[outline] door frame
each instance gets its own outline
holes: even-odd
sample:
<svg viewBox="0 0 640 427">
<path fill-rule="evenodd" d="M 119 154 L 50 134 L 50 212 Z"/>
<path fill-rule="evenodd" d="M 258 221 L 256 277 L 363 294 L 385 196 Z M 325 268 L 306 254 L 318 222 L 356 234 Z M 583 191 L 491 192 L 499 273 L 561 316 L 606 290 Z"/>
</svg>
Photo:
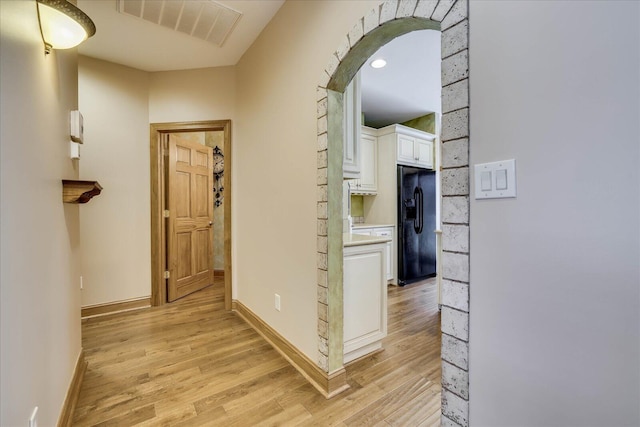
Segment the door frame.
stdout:
<svg viewBox="0 0 640 427">
<path fill-rule="evenodd" d="M 224 131 L 225 180 L 224 213 L 224 299 L 226 310 L 231 310 L 232 292 L 231 222 L 231 120 L 212 120 L 207 121 L 155 123 L 150 123 L 150 159 L 151 245 L 151 306 L 159 306 L 167 303 L 167 290 L 164 275 L 166 268 L 166 246 L 167 232 L 163 214 L 165 203 L 165 183 L 164 174 L 165 166 L 164 151 L 161 145 L 161 136 L 168 133 L 191 132 Z"/>
</svg>

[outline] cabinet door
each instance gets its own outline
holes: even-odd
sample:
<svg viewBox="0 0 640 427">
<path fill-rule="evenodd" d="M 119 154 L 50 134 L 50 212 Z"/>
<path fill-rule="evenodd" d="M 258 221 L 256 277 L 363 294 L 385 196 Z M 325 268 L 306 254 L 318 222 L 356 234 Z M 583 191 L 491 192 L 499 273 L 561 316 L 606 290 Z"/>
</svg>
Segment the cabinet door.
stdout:
<svg viewBox="0 0 640 427">
<path fill-rule="evenodd" d="M 344 128 L 343 141 L 343 174 L 344 178 L 360 178 L 360 143 L 361 121 L 360 81 L 359 72 L 349 84 L 345 90 L 343 98 L 343 124 Z"/>
<path fill-rule="evenodd" d="M 385 279 L 384 246 L 379 244 L 348 247 L 344 248 L 343 316 L 344 363 L 353 360 L 381 347 L 381 340 L 386 336 L 387 326 L 387 284 Z"/>
<path fill-rule="evenodd" d="M 433 144 L 431 141 L 415 138 L 415 152 L 418 166 L 430 169 L 433 169 Z"/>
<path fill-rule="evenodd" d="M 390 237 L 392 240 L 386 243 L 386 280 L 393 280 L 393 228 L 380 228 L 373 231 L 376 236 L 381 236 Z"/>
<path fill-rule="evenodd" d="M 408 164 L 410 165 L 415 164 L 415 140 L 413 137 L 402 135 L 398 135 L 397 144 L 397 162 L 403 164 Z"/>
<path fill-rule="evenodd" d="M 375 194 L 377 191 L 377 143 L 376 138 L 365 134 L 363 134 L 360 141 L 361 159 L 360 165 L 361 169 L 360 178 L 356 189 L 356 193 L 369 194 Z"/>
</svg>

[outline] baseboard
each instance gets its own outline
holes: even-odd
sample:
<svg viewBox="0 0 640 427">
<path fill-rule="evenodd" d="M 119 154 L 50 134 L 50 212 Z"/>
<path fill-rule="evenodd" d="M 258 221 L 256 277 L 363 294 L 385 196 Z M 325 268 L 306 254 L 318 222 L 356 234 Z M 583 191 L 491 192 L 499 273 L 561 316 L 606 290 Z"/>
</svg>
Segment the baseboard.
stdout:
<svg viewBox="0 0 640 427">
<path fill-rule="evenodd" d="M 344 391 L 349 388 L 346 379 L 346 370 L 343 368 L 331 373 L 324 372 L 321 368 L 293 345 L 267 324 L 248 308 L 237 300 L 233 300 L 232 305 L 232 309 L 250 325 L 257 332 L 317 389 L 321 393 L 328 399 Z"/>
<path fill-rule="evenodd" d="M 85 360 L 84 355 L 84 351 L 82 348 L 77 360 L 72 379 L 67 392 L 57 426 L 60 427 L 71 427 L 72 425 L 75 408 L 77 403 L 84 375 L 88 364 Z"/>
<path fill-rule="evenodd" d="M 151 297 L 143 297 L 139 298 L 114 302 L 82 307 L 81 310 L 81 317 L 83 318 L 90 317 L 135 309 L 149 307 L 151 303 Z"/>
<path fill-rule="evenodd" d="M 224 277 L 224 270 L 222 269 L 215 269 L 214 272 L 214 277 Z"/>
<path fill-rule="evenodd" d="M 352 360 L 348 362 L 344 363 L 345 369 L 350 367 L 355 364 L 376 354 L 380 353 L 384 351 L 384 348 L 381 348 L 374 350 L 369 353 L 363 355 Z"/>
</svg>

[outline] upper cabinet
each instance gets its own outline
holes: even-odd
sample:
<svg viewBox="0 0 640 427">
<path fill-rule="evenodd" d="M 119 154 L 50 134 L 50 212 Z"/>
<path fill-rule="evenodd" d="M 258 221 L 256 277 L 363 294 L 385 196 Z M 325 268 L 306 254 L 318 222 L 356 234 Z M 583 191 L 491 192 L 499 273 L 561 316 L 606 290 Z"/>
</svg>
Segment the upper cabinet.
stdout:
<svg viewBox="0 0 640 427">
<path fill-rule="evenodd" d="M 434 147 L 435 135 L 401 125 L 396 124 L 378 130 L 378 137 L 381 142 L 396 144 L 396 160 L 397 164 L 412 166 L 429 169 L 433 169 L 434 161 Z"/>
<path fill-rule="evenodd" d="M 351 188 L 352 194 L 373 195 L 377 193 L 378 161 L 377 157 L 378 153 L 376 131 L 377 130 L 363 126 L 360 139 L 360 178 L 353 181 Z"/>
<path fill-rule="evenodd" d="M 360 85 L 360 73 L 357 73 L 345 90 L 343 99 L 344 123 L 344 133 L 343 138 L 344 142 L 343 151 L 343 174 L 344 178 L 361 178 L 361 157 L 360 152 L 361 112 Z"/>
</svg>

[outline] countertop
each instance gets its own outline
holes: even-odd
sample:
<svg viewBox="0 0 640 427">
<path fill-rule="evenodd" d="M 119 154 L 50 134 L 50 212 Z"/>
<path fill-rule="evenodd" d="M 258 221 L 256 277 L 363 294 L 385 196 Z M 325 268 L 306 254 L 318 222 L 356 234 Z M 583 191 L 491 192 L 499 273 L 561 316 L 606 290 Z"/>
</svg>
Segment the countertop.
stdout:
<svg viewBox="0 0 640 427">
<path fill-rule="evenodd" d="M 364 223 L 356 223 L 352 224 L 352 229 L 371 228 L 391 227 L 395 227 L 395 225 L 393 224 L 384 224 Z"/>
<path fill-rule="evenodd" d="M 365 245 L 390 242 L 393 238 L 386 236 L 372 236 L 355 234 L 347 233 L 343 233 L 343 246 L 345 247 Z"/>
</svg>

